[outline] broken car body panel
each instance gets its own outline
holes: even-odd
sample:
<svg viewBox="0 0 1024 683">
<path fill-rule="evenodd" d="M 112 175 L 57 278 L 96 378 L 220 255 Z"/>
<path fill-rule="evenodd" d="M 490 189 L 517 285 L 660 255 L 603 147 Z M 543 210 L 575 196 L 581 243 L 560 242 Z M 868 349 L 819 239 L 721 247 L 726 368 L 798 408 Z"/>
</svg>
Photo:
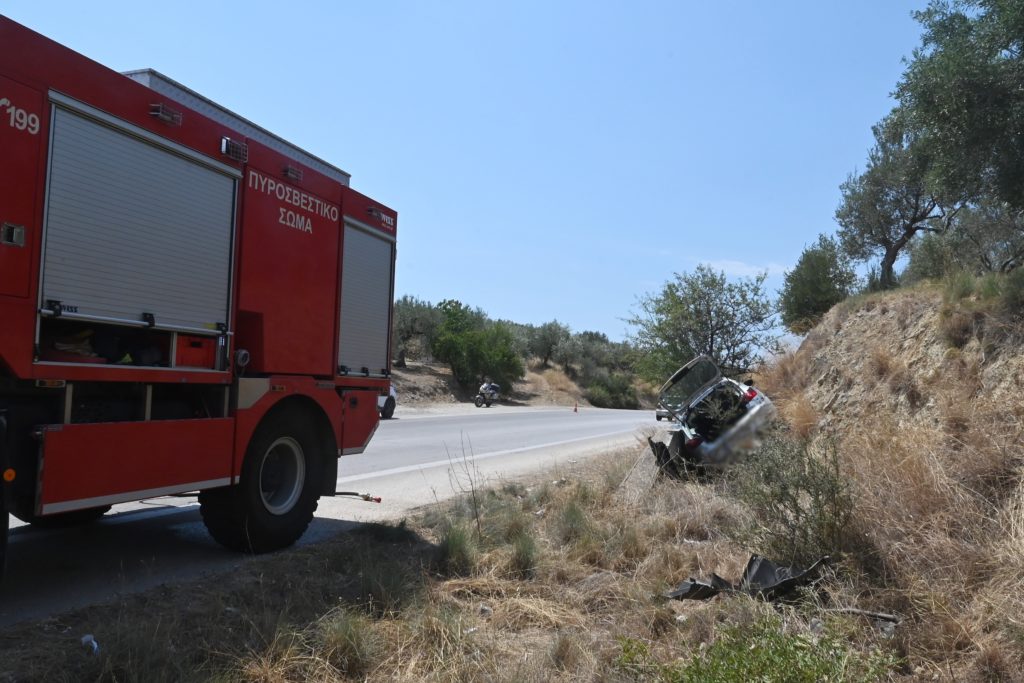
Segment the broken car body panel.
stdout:
<svg viewBox="0 0 1024 683">
<path fill-rule="evenodd" d="M 766 395 L 752 386 L 724 377 L 713 361 L 708 356 L 701 356 L 692 360 L 674 373 L 660 391 L 659 406 L 669 412 L 679 427 L 671 431 L 668 449 L 671 459 L 681 459 L 690 465 L 719 466 L 727 464 L 743 453 L 756 449 L 759 445 L 759 434 L 776 416 L 775 406 Z"/>
</svg>

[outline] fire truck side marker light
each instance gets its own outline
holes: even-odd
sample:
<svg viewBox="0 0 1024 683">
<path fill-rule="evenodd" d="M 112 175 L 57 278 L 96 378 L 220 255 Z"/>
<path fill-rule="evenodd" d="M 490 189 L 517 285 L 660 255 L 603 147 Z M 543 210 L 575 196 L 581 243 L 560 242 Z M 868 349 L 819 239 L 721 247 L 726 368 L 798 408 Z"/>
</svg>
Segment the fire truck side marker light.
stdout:
<svg viewBox="0 0 1024 683">
<path fill-rule="evenodd" d="M 12 468 L 7 468 L 3 474 L 3 478 L 5 482 L 10 483 L 14 481 L 16 477 L 16 471 Z"/>
</svg>

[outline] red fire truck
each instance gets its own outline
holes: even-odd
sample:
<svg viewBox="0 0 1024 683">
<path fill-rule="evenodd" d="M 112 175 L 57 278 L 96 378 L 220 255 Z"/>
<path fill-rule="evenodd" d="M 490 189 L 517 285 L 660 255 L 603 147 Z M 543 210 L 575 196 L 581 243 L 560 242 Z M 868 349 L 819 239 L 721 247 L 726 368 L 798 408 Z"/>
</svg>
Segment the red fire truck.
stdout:
<svg viewBox="0 0 1024 683">
<path fill-rule="evenodd" d="M 256 553 L 291 545 L 308 527 L 320 496 L 335 494 L 339 456 L 363 452 L 378 424 L 377 397 L 388 392 L 397 213 L 349 187 L 350 175 L 155 71 L 116 73 L 6 18 L 0 17 L 0 440 L 5 548 L 9 513 L 36 525 L 72 524 L 98 518 L 117 503 L 197 490 L 203 520 L 214 538 L 228 547 Z"/>
</svg>

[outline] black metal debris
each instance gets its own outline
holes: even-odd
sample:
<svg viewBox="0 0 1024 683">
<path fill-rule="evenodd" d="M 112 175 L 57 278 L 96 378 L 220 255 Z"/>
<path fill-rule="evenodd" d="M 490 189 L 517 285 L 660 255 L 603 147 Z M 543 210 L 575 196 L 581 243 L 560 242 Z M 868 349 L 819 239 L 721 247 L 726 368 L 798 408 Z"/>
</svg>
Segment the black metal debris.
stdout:
<svg viewBox="0 0 1024 683">
<path fill-rule="evenodd" d="M 712 572 L 709 582 L 691 578 L 683 582 L 674 590 L 667 593 L 665 597 L 681 600 L 707 600 L 721 592 L 741 592 L 770 602 L 786 595 L 796 588 L 813 582 L 818 576 L 822 567 L 829 563 L 830 558 L 826 556 L 820 559 L 806 569 L 800 569 L 778 565 L 756 554 L 749 560 L 739 582 L 733 584 Z"/>
</svg>

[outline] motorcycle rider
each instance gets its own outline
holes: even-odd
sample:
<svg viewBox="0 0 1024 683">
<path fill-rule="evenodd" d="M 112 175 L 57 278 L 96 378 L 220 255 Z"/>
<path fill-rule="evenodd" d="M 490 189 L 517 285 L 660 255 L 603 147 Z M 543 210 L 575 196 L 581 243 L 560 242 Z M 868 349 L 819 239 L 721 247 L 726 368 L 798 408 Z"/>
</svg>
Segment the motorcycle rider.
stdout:
<svg viewBox="0 0 1024 683">
<path fill-rule="evenodd" d="M 496 397 L 500 392 L 500 385 L 491 382 L 489 377 L 485 377 L 484 382 L 479 389 L 479 393 L 485 396 L 491 396 Z"/>
</svg>

